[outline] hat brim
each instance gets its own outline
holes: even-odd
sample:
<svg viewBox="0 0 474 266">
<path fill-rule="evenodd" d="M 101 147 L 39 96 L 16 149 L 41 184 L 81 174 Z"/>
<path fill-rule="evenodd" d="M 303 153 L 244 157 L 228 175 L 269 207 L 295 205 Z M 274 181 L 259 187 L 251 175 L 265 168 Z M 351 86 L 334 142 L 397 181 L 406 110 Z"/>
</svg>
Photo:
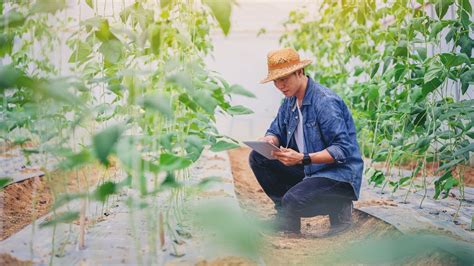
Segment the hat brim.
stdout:
<svg viewBox="0 0 474 266">
<path fill-rule="evenodd" d="M 307 59 L 306 60 L 302 60 L 300 63 L 284 68 L 273 70 L 269 72 L 267 77 L 259 82 L 263 84 L 285 76 L 290 74 L 311 64 L 313 60 Z"/>
</svg>

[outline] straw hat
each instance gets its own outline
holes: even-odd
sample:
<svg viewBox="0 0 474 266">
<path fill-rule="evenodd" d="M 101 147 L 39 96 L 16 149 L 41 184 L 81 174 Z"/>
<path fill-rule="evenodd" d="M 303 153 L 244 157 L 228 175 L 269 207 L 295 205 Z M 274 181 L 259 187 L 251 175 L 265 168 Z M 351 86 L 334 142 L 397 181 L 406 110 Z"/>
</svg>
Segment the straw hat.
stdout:
<svg viewBox="0 0 474 266">
<path fill-rule="evenodd" d="M 311 59 L 300 60 L 299 54 L 295 50 L 291 48 L 284 48 L 275 50 L 268 53 L 267 57 L 268 73 L 267 77 L 259 83 L 264 83 L 283 77 L 303 68 L 312 63 Z"/>
</svg>

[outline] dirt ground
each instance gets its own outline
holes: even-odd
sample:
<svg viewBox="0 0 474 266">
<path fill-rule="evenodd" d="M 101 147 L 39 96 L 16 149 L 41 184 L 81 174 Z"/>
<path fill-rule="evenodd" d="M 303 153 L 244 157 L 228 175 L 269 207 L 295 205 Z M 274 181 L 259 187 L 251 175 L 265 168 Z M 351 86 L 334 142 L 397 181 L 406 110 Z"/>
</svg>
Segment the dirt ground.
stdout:
<svg viewBox="0 0 474 266">
<path fill-rule="evenodd" d="M 37 219 L 48 213 L 54 201 L 54 195 L 59 195 L 66 192 L 71 193 L 85 191 L 86 188 L 94 186 L 106 176 L 110 176 L 116 169 L 111 167 L 107 170 L 97 164 L 74 172 L 69 172 L 55 171 L 45 176 L 33 178 L 9 185 L 0 192 L 0 223 L 1 227 L 0 240 L 4 240 L 13 234 L 19 231 Z"/>
<path fill-rule="evenodd" d="M 23 261 L 18 259 L 14 257 L 9 254 L 3 253 L 4 254 L 0 254 L 0 265 L 2 265 L 7 266 L 5 265 L 14 266 L 30 266 L 34 264 L 30 261 Z"/>
<path fill-rule="evenodd" d="M 353 227 L 345 233 L 330 237 L 321 237 L 329 228 L 329 220 L 327 216 L 320 216 L 302 219 L 302 236 L 286 236 L 277 234 L 265 236 L 265 243 L 263 255 L 263 259 L 267 265 L 318 265 L 330 263 L 327 259 L 339 256 L 338 251 L 344 248 L 349 244 L 353 244 L 368 239 L 380 239 L 399 236 L 402 234 L 388 223 L 372 217 L 360 211 L 354 210 L 353 217 Z M 248 157 L 250 150 L 246 148 L 239 148 L 229 151 L 236 193 L 241 206 L 245 211 L 251 212 L 264 219 L 272 216 L 274 212 L 271 201 L 265 194 L 256 180 L 248 164 Z M 435 259 L 417 259 L 410 264 L 415 265 L 441 265 L 450 264 L 448 260 L 441 259 L 435 254 L 430 254 Z M 356 206 L 381 205 L 392 205 L 396 203 L 381 200 L 377 202 L 373 200 L 369 202 L 356 202 Z"/>
</svg>

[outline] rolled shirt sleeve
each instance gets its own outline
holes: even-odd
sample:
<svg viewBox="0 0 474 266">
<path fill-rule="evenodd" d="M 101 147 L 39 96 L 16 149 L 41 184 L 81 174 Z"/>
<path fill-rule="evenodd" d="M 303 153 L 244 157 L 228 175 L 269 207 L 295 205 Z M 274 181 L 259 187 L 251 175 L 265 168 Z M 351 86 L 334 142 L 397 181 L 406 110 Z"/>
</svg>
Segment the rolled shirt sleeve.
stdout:
<svg viewBox="0 0 474 266">
<path fill-rule="evenodd" d="M 286 140 L 286 134 L 285 136 L 286 130 L 286 126 L 284 122 L 284 110 L 287 103 L 287 99 L 285 99 L 280 106 L 276 117 L 275 118 L 272 122 L 268 130 L 266 131 L 265 136 L 271 135 L 277 137 L 280 143 L 284 143 Z"/>
<path fill-rule="evenodd" d="M 349 155 L 351 144 L 348 133 L 347 125 L 344 117 L 343 104 L 342 100 L 334 97 L 329 97 L 319 109 L 318 116 L 322 137 L 327 147 L 326 149 L 337 163 L 344 163 Z"/>
</svg>

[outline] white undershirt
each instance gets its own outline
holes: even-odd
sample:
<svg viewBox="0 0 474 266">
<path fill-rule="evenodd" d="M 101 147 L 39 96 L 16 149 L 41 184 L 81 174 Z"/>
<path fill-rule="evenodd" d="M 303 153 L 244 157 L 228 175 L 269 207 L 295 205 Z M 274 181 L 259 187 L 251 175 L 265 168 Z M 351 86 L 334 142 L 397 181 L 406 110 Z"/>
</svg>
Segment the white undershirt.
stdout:
<svg viewBox="0 0 474 266">
<path fill-rule="evenodd" d="M 299 106 L 297 102 L 298 116 L 298 124 L 294 134 L 295 134 L 295 139 L 299 152 L 301 153 L 305 152 L 305 147 L 303 129 L 303 117 Z"/>
</svg>

